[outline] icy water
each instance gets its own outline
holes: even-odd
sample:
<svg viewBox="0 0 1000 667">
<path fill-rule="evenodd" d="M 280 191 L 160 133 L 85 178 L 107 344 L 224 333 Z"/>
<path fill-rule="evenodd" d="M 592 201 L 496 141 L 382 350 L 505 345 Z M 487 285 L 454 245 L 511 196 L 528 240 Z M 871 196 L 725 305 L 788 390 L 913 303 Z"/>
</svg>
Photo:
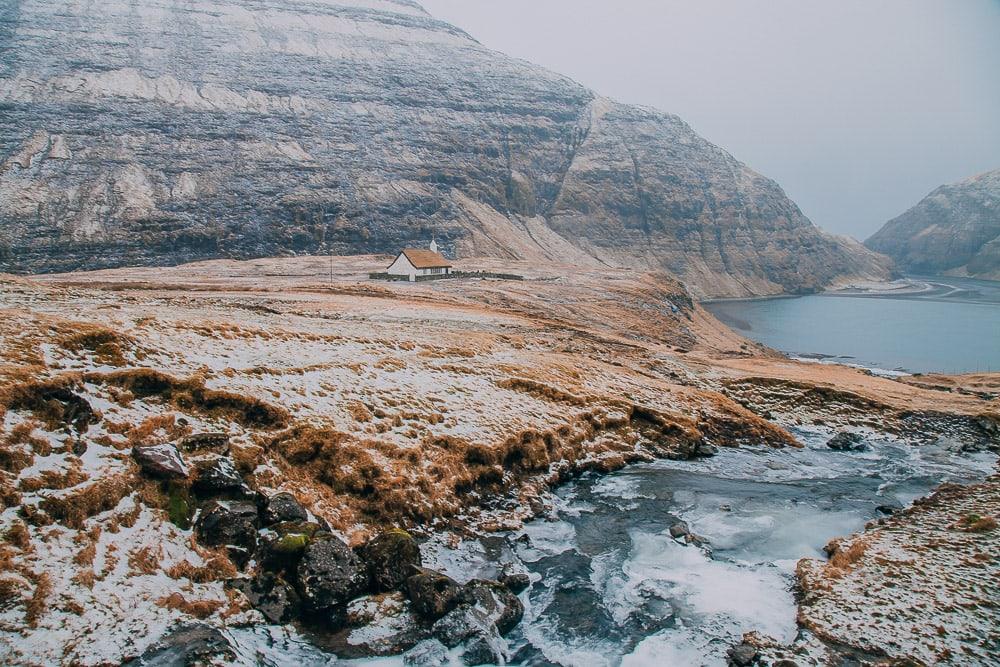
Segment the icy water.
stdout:
<svg viewBox="0 0 1000 667">
<path fill-rule="evenodd" d="M 708 302 L 704 306 L 723 322 L 750 338 L 792 355 L 814 355 L 834 357 L 836 361 L 889 370 L 953 373 L 1000 370 L 1000 283 L 952 278 L 915 279 L 915 289 L 873 293 L 840 293 L 788 298 Z"/>
<path fill-rule="evenodd" d="M 802 557 L 823 557 L 822 548 L 831 538 L 854 533 L 877 514 L 877 506 L 904 506 L 942 481 L 965 482 L 983 478 L 997 462 L 993 454 L 960 454 L 935 446 L 917 448 L 892 440 L 869 437 L 870 452 L 838 453 L 825 447 L 830 431 L 799 430 L 797 434 L 808 446 L 801 450 L 725 449 L 711 459 L 690 462 L 664 461 L 634 466 L 606 476 L 589 475 L 558 489 L 552 514 L 528 524 L 523 531 L 464 541 L 457 550 L 445 547 L 443 537 L 423 546 L 425 563 L 460 580 L 496 576 L 498 564 L 531 574 L 533 585 L 520 596 L 526 607 L 524 622 L 507 638 L 513 664 L 611 666 L 726 665 L 725 651 L 747 631 L 758 630 L 788 642 L 794 638 L 796 608 L 791 590 L 795 563 Z M 246 660 L 264 664 L 326 664 L 332 659 L 280 629 L 260 628 L 237 635 Z M 686 521 L 693 532 L 709 540 L 710 550 L 671 539 L 668 528 L 678 520 Z M 372 665 L 402 665 L 402 657 L 348 663 Z"/>
</svg>

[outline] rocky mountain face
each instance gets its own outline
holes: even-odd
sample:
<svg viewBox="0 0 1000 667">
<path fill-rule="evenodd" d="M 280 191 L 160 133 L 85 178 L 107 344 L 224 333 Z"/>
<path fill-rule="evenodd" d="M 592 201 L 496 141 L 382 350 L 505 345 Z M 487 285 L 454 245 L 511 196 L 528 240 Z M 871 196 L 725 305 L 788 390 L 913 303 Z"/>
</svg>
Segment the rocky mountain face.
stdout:
<svg viewBox="0 0 1000 667">
<path fill-rule="evenodd" d="M 702 138 L 676 116 L 610 101 L 564 77 L 485 48 L 459 29 L 435 19 L 409 0 L 240 0 L 210 2 L 95 0 L 86 4 L 11 0 L 0 6 L 0 271 L 31 272 L 174 263 L 213 257 L 250 257 L 297 253 L 387 253 L 435 238 L 446 254 L 670 270 L 700 296 L 812 291 L 851 277 L 884 278 L 887 262 L 858 244 L 829 236 L 816 229 L 779 187 Z"/>
<path fill-rule="evenodd" d="M 939 187 L 906 212 L 889 222 L 866 242 L 867 247 L 893 257 L 901 267 L 911 272 L 930 274 L 946 273 L 996 280 L 1000 280 L 1000 168 L 956 183 Z"/>
</svg>

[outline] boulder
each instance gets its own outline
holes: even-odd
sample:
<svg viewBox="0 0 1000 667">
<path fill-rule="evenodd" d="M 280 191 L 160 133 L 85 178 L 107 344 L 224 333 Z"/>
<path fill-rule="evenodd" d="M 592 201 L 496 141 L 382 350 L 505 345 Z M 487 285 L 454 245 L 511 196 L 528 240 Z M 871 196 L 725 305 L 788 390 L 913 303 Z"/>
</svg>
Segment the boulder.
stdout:
<svg viewBox="0 0 1000 667">
<path fill-rule="evenodd" d="M 679 521 L 670 526 L 669 531 L 671 537 L 678 539 L 685 538 L 691 534 L 689 527 L 686 523 L 687 522 Z"/>
<path fill-rule="evenodd" d="M 697 458 L 706 458 L 714 456 L 718 453 L 718 448 L 715 446 L 701 441 L 694 449 L 693 456 Z"/>
<path fill-rule="evenodd" d="M 150 476 L 167 479 L 187 478 L 189 470 L 177 448 L 172 443 L 147 446 L 133 446 L 132 455 L 144 473 Z"/>
<path fill-rule="evenodd" d="M 197 538 L 203 544 L 210 547 L 226 546 L 230 557 L 238 566 L 243 567 L 249 561 L 257 546 L 258 513 L 255 503 L 244 501 L 212 501 L 202 510 L 195 527 Z"/>
<path fill-rule="evenodd" d="M 266 526 L 283 522 L 303 522 L 308 520 L 308 512 L 291 493 L 281 492 L 269 498 L 266 507 L 263 512 L 263 524 Z"/>
<path fill-rule="evenodd" d="M 127 661 L 124 665 L 150 667 L 172 667 L 178 665 L 200 665 L 232 663 L 237 658 L 234 648 L 226 637 L 219 629 L 203 624 L 190 624 L 176 627 L 161 638 L 137 658 Z"/>
<path fill-rule="evenodd" d="M 462 587 L 458 604 L 433 624 L 432 632 L 445 646 L 454 647 L 463 642 L 476 640 L 474 644 L 482 645 L 481 639 L 491 646 L 499 645 L 498 638 L 510 632 L 520 621 L 523 616 L 523 606 L 518 598 L 498 581 L 474 580 Z"/>
<path fill-rule="evenodd" d="M 827 443 L 828 448 L 838 451 L 865 451 L 869 448 L 860 434 L 844 431 L 832 437 Z"/>
<path fill-rule="evenodd" d="M 215 496 L 222 495 L 245 496 L 252 495 L 252 491 L 245 483 L 242 476 L 238 471 L 232 458 L 225 456 L 219 456 L 194 463 L 195 477 L 192 487 L 197 494 L 204 496 Z"/>
<path fill-rule="evenodd" d="M 371 539 L 359 549 L 359 554 L 366 564 L 371 588 L 376 593 L 398 590 L 422 563 L 419 547 L 413 537 L 404 530 L 394 529 L 380 534 Z"/>
<path fill-rule="evenodd" d="M 416 573 L 406 579 L 405 590 L 416 611 L 422 615 L 431 619 L 436 619 L 446 614 L 459 603 L 461 595 L 461 588 L 453 579 L 439 572 L 425 568 L 418 568 Z"/>
<path fill-rule="evenodd" d="M 265 569 L 276 570 L 294 571 L 306 548 L 313 539 L 320 535 L 330 535 L 317 522 L 285 522 L 270 527 L 261 534 L 258 555 L 261 564 Z"/>
<path fill-rule="evenodd" d="M 419 617 L 414 613 L 411 602 L 399 591 L 392 593 L 367 596 L 353 600 L 347 606 L 345 613 L 346 623 L 348 627 L 346 642 L 349 646 L 357 648 L 367 655 L 398 655 L 429 637 L 429 630 Z"/>
<path fill-rule="evenodd" d="M 730 667 L 748 667 L 756 662 L 758 655 L 758 649 L 754 646 L 746 642 L 742 642 L 729 649 L 728 654 Z"/>
<path fill-rule="evenodd" d="M 407 667 L 443 667 L 450 664 L 450 657 L 448 649 L 442 643 L 435 639 L 428 639 L 417 644 L 403 655 L 403 664 Z"/>
<path fill-rule="evenodd" d="M 255 578 L 233 580 L 230 585 L 244 594 L 254 608 L 261 612 L 270 623 L 279 624 L 287 623 L 297 617 L 301 601 L 299 596 L 294 587 L 283 579 L 280 575 L 269 572 L 261 572 Z"/>
<path fill-rule="evenodd" d="M 499 578 L 499 582 L 508 588 L 513 594 L 518 594 L 527 589 L 531 584 L 530 576 L 526 573 L 505 573 Z"/>
<path fill-rule="evenodd" d="M 299 591 L 306 605 L 313 610 L 324 610 L 345 603 L 361 594 L 367 586 L 367 574 L 363 565 L 355 554 L 343 541 L 332 535 L 324 534 L 309 541 L 304 550 L 296 570 Z"/>
</svg>

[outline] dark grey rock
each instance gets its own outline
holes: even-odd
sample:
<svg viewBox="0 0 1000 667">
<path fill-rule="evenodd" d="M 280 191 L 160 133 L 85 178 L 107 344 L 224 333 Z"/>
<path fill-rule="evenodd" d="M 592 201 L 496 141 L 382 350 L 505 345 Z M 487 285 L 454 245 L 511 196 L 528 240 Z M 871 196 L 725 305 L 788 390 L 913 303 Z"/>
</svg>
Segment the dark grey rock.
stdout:
<svg viewBox="0 0 1000 667">
<path fill-rule="evenodd" d="M 270 623 L 283 624 L 295 619 L 298 615 L 301 601 L 294 587 L 278 575 L 271 572 L 262 572 L 251 579 L 240 579 L 232 581 L 230 585 L 244 593 L 253 607 L 262 613 Z"/>
<path fill-rule="evenodd" d="M 308 520 L 308 513 L 292 494 L 285 492 L 281 492 L 268 499 L 267 505 L 263 512 L 263 525 L 270 525 L 282 522 L 302 522 Z"/>
<path fill-rule="evenodd" d="M 531 580 L 529 575 L 525 573 L 513 573 L 502 575 L 498 581 L 508 588 L 513 594 L 518 594 L 527 589 L 531 584 Z"/>
<path fill-rule="evenodd" d="M 521 601 L 508 589 L 497 581 L 474 580 L 462 587 L 459 604 L 437 621 L 432 628 L 434 635 L 446 646 L 453 647 L 471 638 L 478 637 L 486 638 L 492 645 L 497 645 L 495 638 L 509 633 L 522 619 L 524 610 Z"/>
<path fill-rule="evenodd" d="M 750 644 L 742 642 L 730 649 L 728 653 L 729 659 L 729 665 L 733 667 L 748 667 L 757 661 L 758 653 L 757 648 Z"/>
<path fill-rule="evenodd" d="M 865 451 L 869 448 L 860 434 L 845 431 L 835 434 L 827 443 L 828 448 L 838 451 L 846 451 L 850 452 Z"/>
<path fill-rule="evenodd" d="M 435 639 L 430 639 L 419 642 L 403 655 L 403 663 L 408 667 L 442 667 L 450 663 L 450 657 L 448 649 L 442 643 Z"/>
<path fill-rule="evenodd" d="M 298 589 L 306 605 L 313 610 L 323 610 L 345 603 L 358 596 L 365 590 L 367 582 L 367 574 L 363 565 L 356 555 L 343 541 L 332 535 L 325 534 L 310 541 L 303 552 L 297 568 L 297 581 Z"/>
<path fill-rule="evenodd" d="M 235 661 L 237 657 L 232 645 L 220 630 L 204 624 L 191 624 L 179 626 L 171 630 L 148 649 L 139 657 L 128 661 L 124 664 L 136 667 L 173 667 L 229 663 Z"/>
<path fill-rule="evenodd" d="M 242 476 L 238 471 L 233 460 L 227 456 L 218 456 L 210 459 L 194 462 L 195 475 L 192 488 L 200 496 L 220 495 L 224 494 L 248 496 L 252 495 L 251 489 L 246 485 Z"/>
<path fill-rule="evenodd" d="M 330 534 L 318 523 L 301 521 L 303 522 L 285 522 L 271 526 L 267 530 L 263 531 L 259 541 L 258 557 L 264 569 L 293 572 L 300 560 L 306 548 L 313 540 Z"/>
<path fill-rule="evenodd" d="M 676 539 L 687 537 L 692 534 L 687 523 L 682 521 L 678 521 L 670 526 L 669 530 L 670 536 Z"/>
<path fill-rule="evenodd" d="M 189 470 L 180 453 L 173 444 L 160 444 L 149 446 L 134 446 L 132 452 L 133 457 L 139 465 L 144 474 L 154 477 L 168 479 L 187 478 Z"/>
<path fill-rule="evenodd" d="M 413 537 L 405 531 L 397 529 L 378 534 L 359 549 L 359 554 L 366 564 L 372 591 L 376 593 L 399 590 L 410 576 L 414 574 L 422 563 L 419 547 Z"/>
<path fill-rule="evenodd" d="M 412 602 L 416 611 L 426 617 L 433 619 L 441 617 L 457 605 L 461 596 L 461 588 L 453 579 L 439 572 L 425 568 L 420 568 L 417 573 L 407 578 L 405 585 L 405 591 Z"/>
<path fill-rule="evenodd" d="M 225 546 L 232 560 L 240 567 L 245 566 L 252 556 L 257 546 L 258 528 L 258 516 L 256 504 L 251 502 L 235 500 L 211 501 L 204 507 L 196 522 L 195 528 L 196 536 L 201 543 L 210 547 Z"/>
</svg>

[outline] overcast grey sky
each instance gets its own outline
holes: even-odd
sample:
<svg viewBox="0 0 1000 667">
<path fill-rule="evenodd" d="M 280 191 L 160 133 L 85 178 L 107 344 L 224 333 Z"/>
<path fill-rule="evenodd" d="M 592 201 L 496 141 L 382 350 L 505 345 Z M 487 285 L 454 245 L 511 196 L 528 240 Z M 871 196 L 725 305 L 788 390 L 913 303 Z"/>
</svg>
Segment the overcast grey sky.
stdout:
<svg viewBox="0 0 1000 667">
<path fill-rule="evenodd" d="M 431 13 L 460 27 L 487 46 L 553 69 L 619 101 L 653 106 L 680 115 L 701 134 L 762 173 L 777 180 L 815 223 L 830 231 L 864 239 L 937 186 L 1000 166 L 1000 0 L 597 0 L 419 0 Z"/>
</svg>

